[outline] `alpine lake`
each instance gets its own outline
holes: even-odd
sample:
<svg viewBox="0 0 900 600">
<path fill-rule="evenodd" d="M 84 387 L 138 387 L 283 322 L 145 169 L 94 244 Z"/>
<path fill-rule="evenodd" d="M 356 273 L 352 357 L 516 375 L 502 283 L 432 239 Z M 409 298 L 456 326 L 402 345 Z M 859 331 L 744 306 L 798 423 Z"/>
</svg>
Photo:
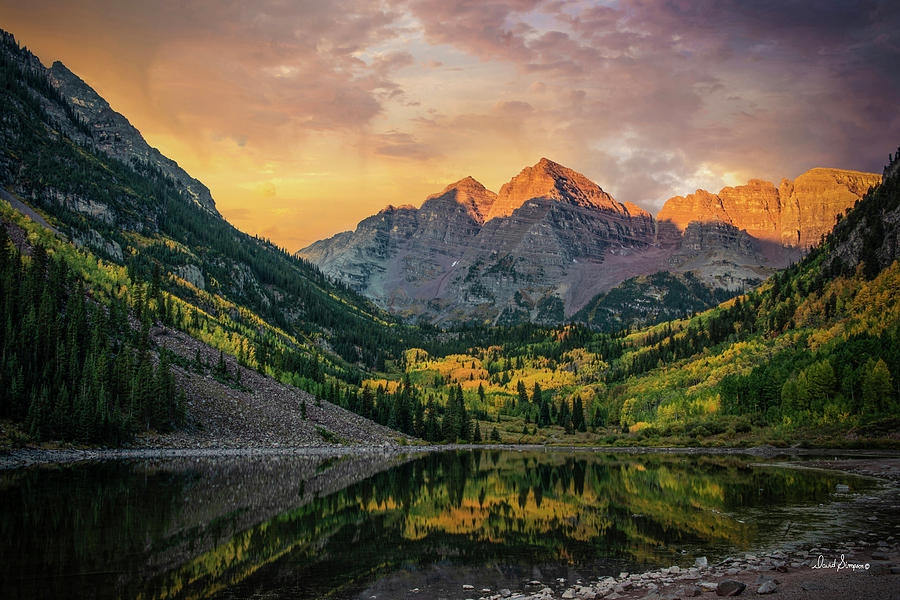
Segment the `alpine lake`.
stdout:
<svg viewBox="0 0 900 600">
<path fill-rule="evenodd" d="M 479 597 L 481 588 L 523 590 L 530 580 L 561 583 L 675 565 L 691 566 L 700 555 L 713 560 L 740 553 L 758 551 L 844 527 L 846 512 L 834 508 L 842 498 L 846 504 L 875 485 L 870 480 L 834 472 L 763 465 L 749 457 L 682 454 L 627 454 L 565 450 L 459 450 L 429 453 L 322 456 L 193 457 L 103 461 L 64 465 L 46 465 L 0 472 L 0 598 L 299 598 L 370 599 Z"/>
</svg>

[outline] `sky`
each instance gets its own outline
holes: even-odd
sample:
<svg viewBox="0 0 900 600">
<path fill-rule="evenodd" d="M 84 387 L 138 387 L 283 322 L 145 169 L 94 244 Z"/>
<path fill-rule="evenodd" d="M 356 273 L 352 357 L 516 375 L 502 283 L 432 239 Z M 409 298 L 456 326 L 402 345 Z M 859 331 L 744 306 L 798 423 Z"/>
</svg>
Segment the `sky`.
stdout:
<svg viewBox="0 0 900 600">
<path fill-rule="evenodd" d="M 712 191 L 757 177 L 777 182 L 818 165 L 879 172 L 900 141 L 900 6 L 896 0 L 758 0 L 627 0 L 604 2 L 566 2 L 555 0 L 357 0 L 161 1 L 85 0 L 70 2 L 0 0 L 0 24 L 47 65 L 60 59 L 131 121 L 148 141 L 209 187 L 221 213 L 241 230 L 268 237 L 292 251 L 346 229 L 388 204 L 420 204 L 427 196 L 470 174 L 493 191 L 544 156 L 585 174 L 620 201 L 632 201 L 655 214 L 667 198 L 703 188 Z"/>
</svg>

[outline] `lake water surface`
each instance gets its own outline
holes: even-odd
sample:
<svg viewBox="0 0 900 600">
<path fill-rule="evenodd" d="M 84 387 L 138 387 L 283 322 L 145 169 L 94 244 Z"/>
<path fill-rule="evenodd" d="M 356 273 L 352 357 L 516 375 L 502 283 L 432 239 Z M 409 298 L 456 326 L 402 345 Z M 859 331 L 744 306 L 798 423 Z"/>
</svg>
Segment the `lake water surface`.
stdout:
<svg viewBox="0 0 900 600">
<path fill-rule="evenodd" d="M 745 458 L 686 455 L 628 455 L 566 451 L 528 452 L 475 450 L 404 456 L 321 458 L 282 457 L 116 461 L 0 472 L 0 597 L 7 598 L 373 598 L 465 598 L 479 595 L 462 591 L 462 586 L 521 589 L 526 581 L 576 580 L 673 565 L 691 566 L 696 556 L 717 557 L 761 549 L 840 525 L 841 517 L 828 509 L 838 484 L 849 485 L 851 494 L 864 491 L 868 483 L 852 476 L 816 471 L 754 466 Z"/>
</svg>

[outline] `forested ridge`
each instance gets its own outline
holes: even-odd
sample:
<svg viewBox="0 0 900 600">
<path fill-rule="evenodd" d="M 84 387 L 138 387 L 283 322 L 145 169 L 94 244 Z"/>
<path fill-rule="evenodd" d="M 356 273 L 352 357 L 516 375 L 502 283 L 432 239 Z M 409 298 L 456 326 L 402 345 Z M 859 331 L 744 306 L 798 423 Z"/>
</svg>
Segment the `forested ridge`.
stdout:
<svg viewBox="0 0 900 600">
<path fill-rule="evenodd" d="M 348 288 L 325 278 L 318 269 L 266 240 L 242 233 L 226 221 L 197 204 L 177 183 L 154 167 L 135 159 L 127 164 L 96 150 L 88 128 L 73 112 L 70 105 L 48 81 L 46 73 L 33 66 L 36 60 L 26 49 L 19 48 L 11 36 L 4 36 L 0 56 L 0 107 L 4 115 L 0 136 L 4 151 L 0 159 L 2 184 L 40 210 L 73 241 L 86 247 L 106 261 L 127 266 L 131 277 L 150 280 L 155 265 L 163 274 L 184 275 L 187 264 L 198 267 L 205 291 L 251 310 L 266 321 L 309 343 L 324 335 L 334 353 L 346 362 L 372 366 L 381 352 L 399 352 L 404 342 L 403 326 Z M 164 276 L 161 283 L 167 290 L 196 302 L 201 301 L 190 288 Z"/>
</svg>

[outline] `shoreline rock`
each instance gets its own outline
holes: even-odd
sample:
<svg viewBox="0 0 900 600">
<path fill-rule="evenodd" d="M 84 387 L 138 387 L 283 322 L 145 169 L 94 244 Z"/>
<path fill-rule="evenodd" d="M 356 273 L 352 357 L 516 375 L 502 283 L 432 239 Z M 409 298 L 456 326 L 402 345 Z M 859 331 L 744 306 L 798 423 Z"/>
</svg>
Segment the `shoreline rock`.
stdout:
<svg viewBox="0 0 900 600">
<path fill-rule="evenodd" d="M 502 590 L 498 593 L 480 596 L 480 600 L 548 600 L 560 598 L 566 600 L 619 600 L 672 600 L 705 596 L 710 593 L 718 597 L 746 596 L 776 594 L 778 598 L 792 598 L 798 590 L 827 589 L 827 581 L 823 579 L 839 572 L 860 577 L 891 577 L 899 572 L 900 546 L 895 540 L 886 553 L 869 550 L 870 542 L 860 540 L 846 545 L 854 550 L 851 555 L 841 554 L 841 548 L 822 548 L 808 545 L 791 552 L 780 550 L 730 557 L 708 567 L 680 568 L 676 566 L 646 571 L 642 573 L 622 573 L 617 577 L 606 576 L 588 582 L 552 587 L 553 583 L 528 582 L 525 588 L 541 587 L 538 592 Z M 818 554 L 823 552 L 830 556 L 826 563 L 830 566 L 832 558 L 840 564 L 842 555 L 845 566 L 840 570 L 836 567 L 818 567 Z M 890 590 L 892 585 L 900 585 L 900 579 L 882 581 Z M 786 572 L 777 566 L 786 562 L 796 565 Z M 876 593 L 867 597 L 875 599 L 892 597 Z M 861 578 L 859 584 L 872 583 Z"/>
<path fill-rule="evenodd" d="M 0 450 L 0 470 L 23 468 L 40 464 L 60 464 L 95 461 L 177 457 L 296 456 L 329 456 L 421 453 L 467 450 L 489 450 L 627 454 L 689 454 L 762 456 L 772 458 L 771 447 L 730 448 L 566 446 L 501 444 L 437 444 L 403 445 L 392 440 L 379 444 L 334 444 L 312 443 L 307 445 L 275 444 L 268 446 L 235 445 L 232 440 L 214 440 L 210 443 L 178 447 L 167 445 L 154 445 L 150 438 L 139 440 L 149 445 L 119 448 L 43 448 L 30 446 Z M 864 476 L 900 481 L 900 464 L 896 469 L 889 471 L 872 467 L 870 462 L 897 457 L 896 453 L 874 450 L 863 451 L 849 450 L 788 448 L 777 450 L 779 458 L 824 457 L 820 461 L 812 460 L 799 464 L 784 462 L 761 463 L 757 466 L 770 466 L 840 470 Z"/>
</svg>

